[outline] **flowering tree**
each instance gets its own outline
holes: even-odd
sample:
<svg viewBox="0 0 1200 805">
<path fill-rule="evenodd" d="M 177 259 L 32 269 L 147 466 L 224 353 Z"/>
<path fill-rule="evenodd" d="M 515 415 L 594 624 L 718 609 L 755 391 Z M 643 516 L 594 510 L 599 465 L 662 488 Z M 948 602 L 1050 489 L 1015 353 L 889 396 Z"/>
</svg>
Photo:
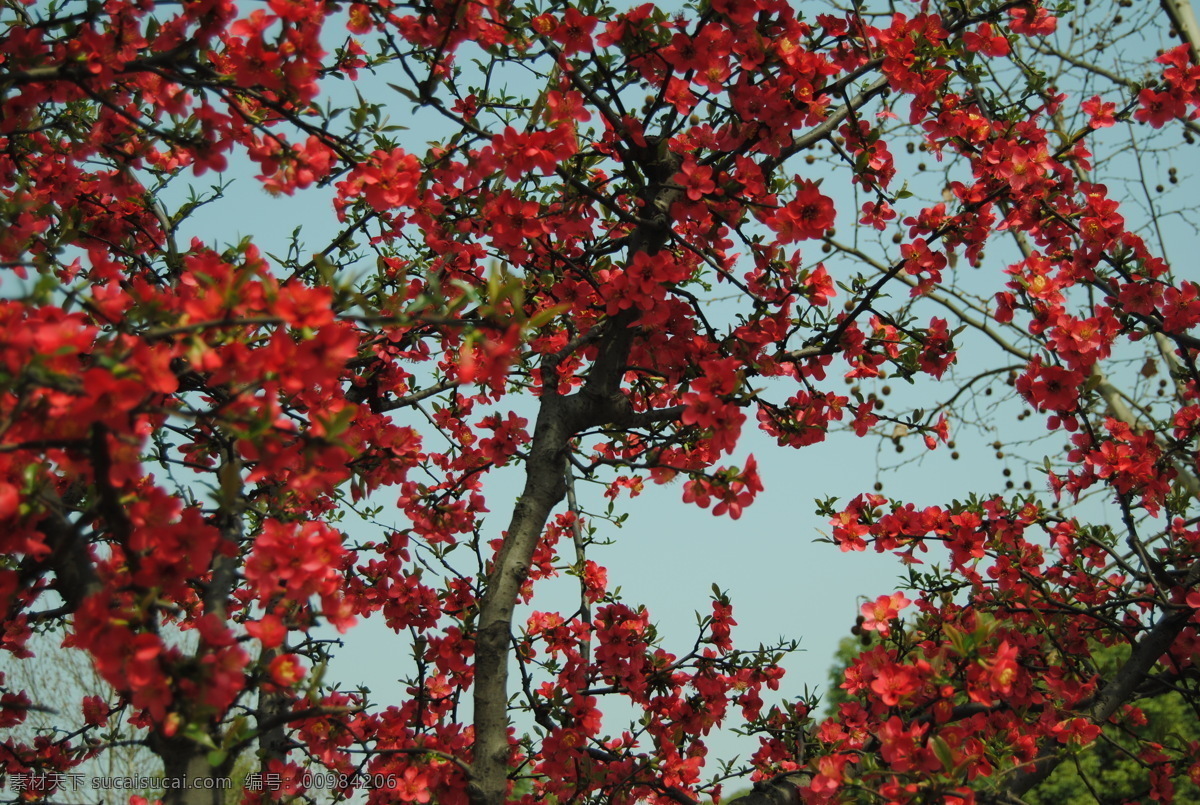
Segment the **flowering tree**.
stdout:
<svg viewBox="0 0 1200 805">
<path fill-rule="evenodd" d="M 1194 694 L 1200 529 L 1195 520 L 1200 287 L 1171 273 L 1158 207 L 1134 208 L 1096 179 L 1090 149 L 1119 126 L 1124 157 L 1154 169 L 1139 137 L 1184 128 L 1200 101 L 1189 7 L 1174 1 L 1122 24 L 1027 0 L 857 4 L 806 18 L 782 0 L 707 0 L 679 11 L 560 2 L 271 0 L 253 10 L 224 1 L 6 3 L 0 54 L 1 260 L 13 279 L 5 285 L 0 473 L 2 649 L 21 658 L 33 631 L 69 621 L 68 646 L 87 655 L 112 692 L 82 701 L 85 727 L 0 745 L 6 775 L 64 772 L 116 743 L 107 725 L 131 718 L 163 765 L 168 803 L 219 802 L 211 785 L 249 751 L 281 784 L 247 799 L 305 796 L 313 769 L 332 773 L 339 795 L 364 787 L 370 802 L 692 802 L 720 791 L 705 775 L 705 736 L 738 718 L 761 739 L 750 802 L 1016 802 L 1078 748 L 1138 717 L 1137 700 L 1164 690 Z M 679 479 L 684 500 L 736 519 L 762 487 L 753 458 L 729 460 L 748 417 L 785 448 L 812 445 L 833 429 L 919 435 L 935 449 L 964 393 L 1008 375 L 1018 403 L 1067 449 L 1047 452 L 1048 499 L 981 494 L 968 502 L 922 507 L 870 493 L 825 508 L 841 549 L 895 551 L 910 563 L 936 545 L 945 565 L 915 566 L 910 590 L 871 597 L 860 625 L 880 638 L 848 668 L 838 715 L 815 726 L 807 703 L 765 704 L 781 675 L 773 651 L 735 649 L 731 602 L 718 592 L 689 653 L 662 650 L 646 611 L 618 600 L 587 548 L 594 522 L 573 489 L 578 478 L 603 482 L 610 500 Z M 330 188 L 337 233 L 270 257 L 248 239 L 225 249 L 186 235 L 189 216 L 222 193 L 181 192 L 180 184 L 231 165 L 253 164 L 271 194 Z M 415 657 L 406 697 L 387 706 L 322 684 L 331 644 L 317 629 L 381 617 Z M 1200 775 L 1200 748 L 1187 742 L 1137 742 L 1157 798 L 1168 799 L 1175 774 Z M 504 525 L 487 518 L 483 479 L 516 464 L 526 482 Z M 351 538 L 337 524 L 380 505 L 395 506 L 406 527 Z M 899 144 L 941 161 L 946 181 L 934 190 L 896 178 L 907 157 Z M 572 611 L 538 610 L 538 581 L 561 572 L 579 578 Z M 870 387 L 885 374 L 915 382 L 929 404 L 892 411 Z M 388 110 L 437 138 L 428 148 L 401 147 Z M 6 687 L 0 723 L 18 724 L 37 703 Z M 1119 644 L 1128 657 L 1102 674 L 1089 652 Z M 1087 495 L 1102 490 L 1116 515 L 1088 520 Z M 615 700 L 638 713 L 627 727 L 604 722 Z M 1002 266 L 983 254 L 1011 238 L 1017 253 Z M 826 159 L 854 199 L 818 181 Z M 1108 45 L 1146 72 L 1105 66 Z M 1141 394 L 1156 370 L 1170 379 L 1164 395 Z"/>
<path fill-rule="evenodd" d="M 32 705 L 19 725 L 7 722 L 7 734 L 13 744 L 36 740 L 37 736 L 71 732 L 85 727 L 86 715 L 79 706 L 87 696 L 102 700 L 111 694 L 110 686 L 99 676 L 86 654 L 56 650 L 63 637 L 60 633 L 44 633 L 34 636 L 26 646 L 35 655 L 18 662 L 6 662 L 6 682 L 7 690 L 24 691 Z M 91 779 L 137 778 L 156 766 L 156 759 L 149 750 L 136 741 L 137 730 L 127 729 L 125 742 L 116 743 L 84 764 L 71 768 L 77 782 L 88 781 L 88 800 L 103 805 L 122 805 L 128 802 L 129 790 L 120 791 L 110 788 L 91 788 Z M 111 736 L 125 727 L 113 718 L 105 727 Z M 11 774 L 8 780 L 14 788 L 34 789 L 32 785 L 17 786 Z M 37 784 L 51 781 L 47 775 L 38 774 Z"/>
</svg>

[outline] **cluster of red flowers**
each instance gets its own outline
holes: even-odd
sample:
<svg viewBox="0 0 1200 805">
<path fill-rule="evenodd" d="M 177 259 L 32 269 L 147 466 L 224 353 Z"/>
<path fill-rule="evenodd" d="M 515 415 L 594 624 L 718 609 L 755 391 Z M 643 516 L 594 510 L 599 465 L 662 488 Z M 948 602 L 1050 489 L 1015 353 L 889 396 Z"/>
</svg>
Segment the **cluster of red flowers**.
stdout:
<svg viewBox="0 0 1200 805">
<path fill-rule="evenodd" d="M 1000 110 L 960 76 L 1055 31 L 1057 20 L 1041 2 L 917 3 L 911 13 L 819 15 L 810 23 L 780 0 L 712 0 L 690 21 L 649 4 L 601 17 L 595 5 L 520 8 L 496 2 L 353 3 L 344 18 L 318 0 L 274 0 L 248 13 L 223 0 L 169 6 L 111 0 L 65 12 L 28 8 L 0 32 L 0 264 L 33 286 L 0 302 L 0 553 L 0 650 L 22 657 L 35 625 L 69 621 L 69 646 L 88 654 L 113 693 L 85 700 L 79 737 L 0 744 L 0 773 L 69 770 L 93 752 L 93 737 L 128 716 L 164 754 L 227 770 L 254 731 L 288 730 L 291 741 L 264 748 L 263 771 L 280 776 L 280 797 L 303 793 L 306 763 L 352 778 L 365 770 L 395 784 L 369 792 L 369 801 L 499 805 L 501 799 L 679 803 L 705 791 L 706 737 L 739 716 L 763 741 L 753 761 L 763 784 L 806 767 L 805 802 L 846 803 L 868 788 L 883 802 L 973 802 L 980 779 L 1018 779 L 1052 749 L 1090 743 L 1126 703 L 1075 658 L 1138 633 L 1181 675 L 1192 674 L 1197 655 L 1196 524 L 1188 509 L 1200 430 L 1200 284 L 1178 281 L 1127 223 L 1109 187 L 1088 180 L 1088 137 L 1128 118 L 1158 128 L 1200 110 L 1200 71 L 1183 45 L 1160 55 L 1161 76 L 1126 99 L 1083 99 L 1084 131 L 1063 133 L 1064 93 L 1031 83 L 1017 114 Z M 949 565 L 862 607 L 861 629 L 873 643 L 847 668 L 838 713 L 814 728 L 805 705 L 765 706 L 782 673 L 772 650 L 737 651 L 731 603 L 718 590 L 691 652 L 667 652 L 647 611 L 622 602 L 606 568 L 583 553 L 606 519 L 555 510 L 577 474 L 605 482 L 607 500 L 679 478 L 682 500 L 736 519 L 764 488 L 753 456 L 725 466 L 748 420 L 786 447 L 815 445 L 840 423 L 863 436 L 885 421 L 935 447 L 950 438 L 946 410 L 894 415 L 858 387 L 884 375 L 952 377 L 958 324 L 1013 326 L 1037 345 L 1011 373 L 1016 395 L 1071 442 L 1048 479 L 1057 496 L 1106 488 L 1120 506 L 1135 557 L 1033 500 L 983 497 L 948 506 L 914 506 L 869 493 L 825 510 L 840 549 L 892 551 L 913 566 L 935 545 Z M 198 196 L 172 214 L 156 194 L 176 175 L 222 170 L 244 156 L 272 195 L 331 185 L 340 232 L 324 250 L 270 257 L 249 241 L 221 250 L 176 236 Z M 395 707 L 320 687 L 326 644 L 312 630 L 375 616 L 409 639 L 416 671 Z M 868 280 L 799 250 L 835 247 L 836 196 L 791 161 L 820 142 L 851 167 L 859 223 L 873 234 L 896 228 L 896 256 Z M 399 147 L 379 103 L 323 104 L 326 84 L 396 66 L 396 94 L 454 129 L 424 153 Z M 1161 429 L 1123 409 L 1100 369 L 1123 349 L 1146 341 L 1170 364 L 1179 397 Z M 904 216 L 889 128 L 903 102 L 925 152 L 963 164 L 941 198 Z M 977 268 L 992 234 L 1020 232 L 1025 250 L 992 287 L 993 309 L 963 312 L 944 299 L 960 255 Z M 506 531 L 488 521 L 487 474 L 518 462 L 528 478 Z M 338 518 L 377 505 L 388 487 L 399 526 L 356 543 Z M 553 576 L 578 579 L 579 610 L 514 615 Z M 1174 765 L 1200 773 L 1200 749 L 1143 748 L 1157 796 L 1168 791 Z M 1135 534 L 1135 516 L 1171 519 L 1152 555 Z M 537 95 L 515 100 L 498 88 L 517 70 L 538 75 Z M 4 688 L 0 725 L 19 725 L 31 702 Z M 614 729 L 605 702 L 615 696 L 637 711 L 634 729 Z M 513 730 L 509 704 L 533 719 L 524 736 Z M 829 372 L 853 384 L 845 396 L 828 388 Z M 923 314 L 932 299 L 962 320 Z M 510 778 L 532 778 L 532 791 L 514 795 Z M 334 48 L 333 21 L 353 35 Z"/>
</svg>

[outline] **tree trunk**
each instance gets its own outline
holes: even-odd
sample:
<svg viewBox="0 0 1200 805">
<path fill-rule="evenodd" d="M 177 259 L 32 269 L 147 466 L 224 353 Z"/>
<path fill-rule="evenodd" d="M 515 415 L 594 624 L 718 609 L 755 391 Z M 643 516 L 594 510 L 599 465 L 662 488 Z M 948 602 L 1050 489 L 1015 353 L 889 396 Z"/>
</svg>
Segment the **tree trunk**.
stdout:
<svg viewBox="0 0 1200 805">
<path fill-rule="evenodd" d="M 543 391 L 526 466 L 526 485 L 514 508 L 512 519 L 481 599 L 475 649 L 474 718 L 475 742 L 469 793 L 471 805 L 503 805 L 508 782 L 508 665 L 513 612 L 537 545 L 552 510 L 566 495 L 564 464 L 571 439 L 586 428 L 627 420 L 633 415 L 621 387 L 640 312 L 627 309 L 605 321 L 596 356 L 582 389 L 571 396 L 561 396 L 550 381 Z M 671 234 L 669 212 L 682 190 L 671 182 L 680 165 L 679 157 L 655 140 L 637 159 L 650 181 L 643 193 L 644 208 L 654 216 L 634 230 L 629 239 L 629 259 L 639 252 L 658 253 Z M 545 364 L 543 373 L 553 376 L 554 368 Z"/>
<path fill-rule="evenodd" d="M 229 776 L 227 768 L 215 768 L 208 763 L 207 750 L 186 739 L 172 739 L 155 748 L 163 761 L 166 781 L 162 805 L 224 805 Z"/>
<path fill-rule="evenodd" d="M 1194 62 L 1200 63 L 1200 26 L 1191 5 L 1190 0 L 1161 0 L 1164 9 L 1183 42 L 1188 45 Z"/>
<path fill-rule="evenodd" d="M 526 578 L 533 553 L 551 512 L 565 494 L 565 483 L 562 471 L 562 456 L 571 435 L 566 419 L 563 397 L 544 397 L 541 402 L 527 465 L 525 489 L 515 506 L 509 527 L 481 602 L 475 653 L 474 722 L 475 744 L 469 793 L 472 805 L 501 805 L 506 791 L 509 752 L 507 676 L 512 616 L 520 589 Z"/>
</svg>

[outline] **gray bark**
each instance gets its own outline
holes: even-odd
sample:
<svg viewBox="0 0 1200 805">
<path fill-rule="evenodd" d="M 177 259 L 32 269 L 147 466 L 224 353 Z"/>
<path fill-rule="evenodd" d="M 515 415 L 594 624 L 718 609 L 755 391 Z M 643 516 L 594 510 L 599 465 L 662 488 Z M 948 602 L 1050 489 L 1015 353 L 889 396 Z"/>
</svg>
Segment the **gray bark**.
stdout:
<svg viewBox="0 0 1200 805">
<path fill-rule="evenodd" d="M 213 767 L 208 761 L 206 750 L 188 739 L 177 738 L 159 741 L 153 749 L 162 758 L 164 765 L 164 777 L 171 781 L 164 790 L 163 805 L 223 805 L 227 789 L 219 786 L 229 778 L 230 763 L 227 759 L 220 767 Z"/>
<path fill-rule="evenodd" d="M 550 515 L 567 493 L 564 466 L 571 439 L 587 428 L 608 424 L 635 426 L 646 418 L 635 414 L 620 388 L 635 335 L 636 311 L 623 311 L 600 326 L 605 328 L 597 343 L 599 351 L 582 389 L 573 395 L 561 396 L 551 381 L 542 395 L 527 462 L 525 487 L 516 504 L 505 538 L 481 598 L 475 649 L 474 725 L 475 743 L 469 794 L 472 805 L 503 805 L 508 779 L 508 667 L 513 613 L 521 587 L 527 576 L 532 556 Z M 634 155 L 650 181 L 642 195 L 646 220 L 632 233 L 628 243 L 630 259 L 636 252 L 658 253 L 670 235 L 669 211 L 681 191 L 670 182 L 681 164 L 677 156 L 665 149 L 665 145 L 649 138 L 645 151 Z M 677 418 L 680 408 L 662 412 L 665 418 Z M 543 367 L 545 377 L 554 375 L 553 367 Z"/>
<path fill-rule="evenodd" d="M 1158 660 L 1170 647 L 1189 622 L 1191 610 L 1170 613 L 1160 621 L 1134 646 L 1130 657 L 1100 691 L 1082 715 L 1095 724 L 1103 726 L 1123 705 L 1136 699 L 1136 693 Z M 1000 801 L 1018 801 L 1021 796 L 1044 781 L 1066 757 L 1056 742 L 1046 742 L 1037 758 L 1023 770 L 1015 774 L 1005 789 L 1009 797 Z M 1200 580 L 1200 563 L 1193 566 L 1186 583 L 1190 586 Z"/>
<path fill-rule="evenodd" d="M 1194 62 L 1200 63 L 1200 25 L 1189 0 L 1161 0 L 1162 7 L 1168 16 L 1183 42 L 1188 44 Z"/>
</svg>

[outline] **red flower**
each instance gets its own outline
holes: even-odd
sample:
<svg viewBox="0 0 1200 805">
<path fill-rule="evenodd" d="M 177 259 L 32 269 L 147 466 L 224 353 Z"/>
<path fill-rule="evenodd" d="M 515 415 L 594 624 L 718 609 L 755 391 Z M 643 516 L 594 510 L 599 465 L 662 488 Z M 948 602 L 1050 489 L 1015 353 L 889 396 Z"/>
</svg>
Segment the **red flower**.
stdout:
<svg viewBox="0 0 1200 805">
<path fill-rule="evenodd" d="M 947 265 L 947 258 L 943 252 L 930 250 L 924 238 L 916 238 L 910 243 L 906 243 L 901 246 L 901 254 L 906 259 L 905 272 L 911 275 L 920 277 L 917 287 L 912 290 L 913 297 L 928 292 L 941 280 L 941 272 Z"/>
<path fill-rule="evenodd" d="M 874 601 L 862 605 L 861 612 L 865 619 L 861 627 L 867 631 L 877 631 L 883 636 L 887 636 L 890 632 L 890 622 L 898 617 L 900 611 L 909 606 L 913 602 L 901 592 L 896 592 L 890 595 L 880 596 Z"/>
<path fill-rule="evenodd" d="M 964 34 L 963 40 L 968 50 L 974 52 L 978 52 L 990 57 L 1002 57 L 1008 55 L 1011 50 L 1008 40 L 1003 34 L 997 33 L 990 23 L 984 23 L 975 30 Z"/>
<path fill-rule="evenodd" d="M 870 226 L 882 232 L 887 226 L 887 222 L 896 218 L 896 213 L 892 206 L 886 201 L 878 202 L 865 202 L 862 208 L 862 216 L 859 223 Z"/>
<path fill-rule="evenodd" d="M 1009 694 L 1018 676 L 1019 670 L 1016 660 L 1019 654 L 1018 648 L 1004 640 L 996 650 L 988 664 L 988 681 L 992 693 L 998 696 L 1003 696 Z"/>
<path fill-rule="evenodd" d="M 1017 390 L 1033 405 L 1040 410 L 1051 410 L 1061 412 L 1072 412 L 1077 406 L 1079 391 L 1084 379 L 1083 373 L 1056 366 L 1043 366 L 1035 362 L 1026 373 L 1017 379 Z"/>
<path fill-rule="evenodd" d="M 807 181 L 798 183 L 796 196 L 792 201 L 775 211 L 765 222 L 771 229 L 779 234 L 779 241 L 785 244 L 801 240 L 819 238 L 834 224 L 835 210 L 832 199 L 820 193 L 815 183 Z"/>
<path fill-rule="evenodd" d="M 577 91 L 564 92 L 552 91 L 547 94 L 546 102 L 548 119 L 552 126 L 560 123 L 585 122 L 591 118 L 591 113 L 585 106 L 583 96 Z"/>
<path fill-rule="evenodd" d="M 1044 8 L 1039 7 L 1035 9 L 1023 6 L 1010 9 L 1011 22 L 1010 27 L 1015 32 L 1031 36 L 1046 36 L 1053 33 L 1057 26 L 1057 19 Z"/>
<path fill-rule="evenodd" d="M 287 630 L 282 621 L 277 615 L 269 614 L 258 621 L 247 621 L 246 626 L 247 633 L 261 642 L 264 648 L 269 649 L 276 648 L 282 644 L 287 634 Z"/>
<path fill-rule="evenodd" d="M 902 699 L 914 693 L 920 685 L 920 680 L 909 667 L 901 665 L 889 665 L 878 670 L 870 685 L 871 691 L 877 695 L 883 704 L 890 707 L 898 705 Z"/>
<path fill-rule="evenodd" d="M 352 33 L 360 35 L 369 33 L 372 28 L 372 21 L 369 7 L 362 3 L 353 3 L 350 8 L 350 12 L 347 22 L 347 29 Z"/>
<path fill-rule="evenodd" d="M 825 306 L 829 304 L 829 299 L 837 295 L 834 283 L 823 263 L 820 263 L 802 282 L 805 293 L 812 304 L 818 306 Z"/>
<path fill-rule="evenodd" d="M 0 520 L 4 520 L 13 518 L 18 514 L 20 499 L 19 490 L 12 484 L 5 482 L 0 482 Z"/>
<path fill-rule="evenodd" d="M 403 207 L 415 206 L 418 198 L 418 185 L 420 181 L 420 161 L 414 156 L 398 148 L 390 151 L 376 150 L 367 162 L 355 168 L 346 181 L 338 185 L 346 197 L 362 195 L 373 208 L 382 211 Z"/>
<path fill-rule="evenodd" d="M 106 702 L 99 696 L 88 696 L 83 699 L 82 706 L 85 722 L 88 726 L 100 726 L 107 722 L 110 710 Z"/>
<path fill-rule="evenodd" d="M 1138 94 L 1139 107 L 1134 113 L 1134 118 L 1140 122 L 1149 122 L 1152 127 L 1161 128 L 1164 124 L 1186 116 L 1187 112 L 1186 102 L 1173 91 L 1158 92 L 1148 88 L 1143 90 Z"/>
<path fill-rule="evenodd" d="M 396 793 L 400 800 L 404 802 L 429 803 L 431 796 L 429 789 L 429 782 L 424 772 L 414 767 L 408 767 L 399 779 Z"/>
<path fill-rule="evenodd" d="M 270 663 L 268 671 L 273 682 L 281 687 L 290 687 L 305 677 L 306 670 L 300 663 L 300 658 L 294 654 L 284 654 L 276 657 Z"/>
<path fill-rule="evenodd" d="M 697 165 L 693 156 L 689 154 L 685 159 L 681 167 L 681 172 L 675 175 L 674 181 L 686 190 L 688 198 L 694 201 L 699 201 L 706 195 L 713 193 L 717 189 L 712 177 L 712 167 L 705 165 Z"/>
<path fill-rule="evenodd" d="M 1099 129 L 1114 126 L 1116 122 L 1114 114 L 1116 109 L 1116 102 L 1102 102 L 1099 96 L 1094 96 L 1081 104 L 1081 109 L 1090 116 L 1089 126 L 1093 129 Z"/>
<path fill-rule="evenodd" d="M 568 7 L 563 16 L 551 34 L 551 38 L 560 44 L 563 56 L 570 56 L 580 52 L 590 52 L 593 48 L 591 33 L 597 24 L 597 18 L 593 16 L 582 15 L 575 7 Z"/>
</svg>

